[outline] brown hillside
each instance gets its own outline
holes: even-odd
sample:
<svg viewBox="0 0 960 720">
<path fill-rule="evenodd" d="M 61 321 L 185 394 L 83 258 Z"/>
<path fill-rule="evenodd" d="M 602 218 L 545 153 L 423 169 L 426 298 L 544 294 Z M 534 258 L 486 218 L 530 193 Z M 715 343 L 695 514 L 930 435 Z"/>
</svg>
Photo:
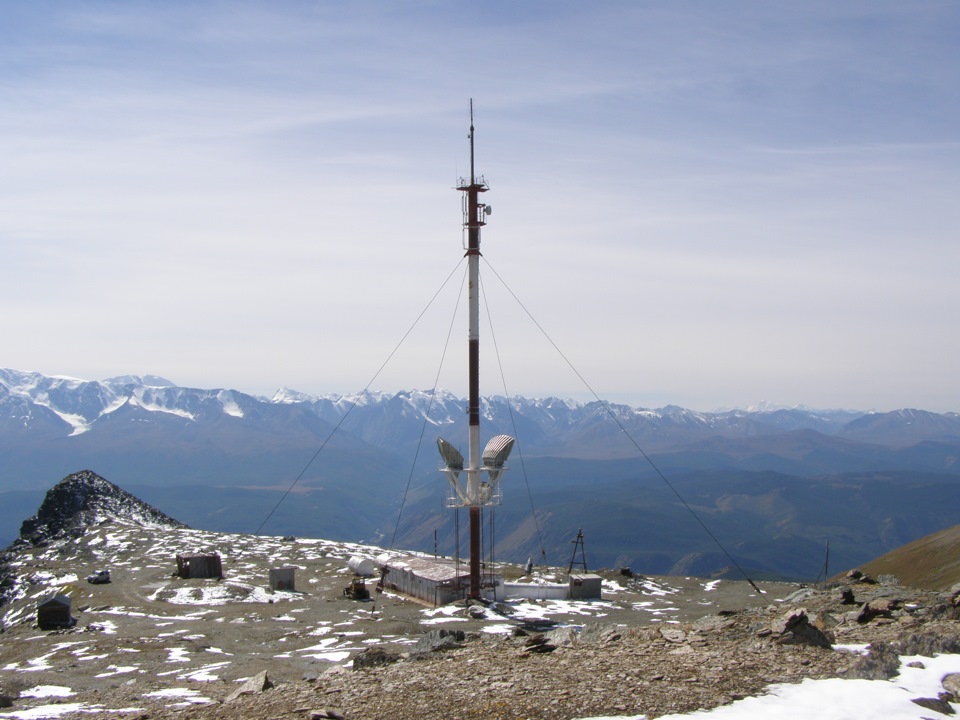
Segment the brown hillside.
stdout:
<svg viewBox="0 0 960 720">
<path fill-rule="evenodd" d="M 960 582 L 960 524 L 927 536 L 894 550 L 862 566 L 862 570 L 874 577 L 889 574 L 896 576 L 904 585 L 933 590 L 944 590 Z"/>
</svg>

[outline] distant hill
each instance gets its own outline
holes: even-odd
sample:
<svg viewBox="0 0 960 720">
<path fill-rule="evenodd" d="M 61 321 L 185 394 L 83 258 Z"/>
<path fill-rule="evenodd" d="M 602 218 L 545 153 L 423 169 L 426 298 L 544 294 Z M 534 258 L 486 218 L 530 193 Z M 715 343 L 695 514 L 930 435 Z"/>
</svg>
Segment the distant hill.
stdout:
<svg viewBox="0 0 960 720">
<path fill-rule="evenodd" d="M 945 590 L 960 582 L 960 524 L 923 537 L 860 566 L 861 570 L 874 577 L 887 574 L 896 576 L 904 585 L 933 590 Z"/>
<path fill-rule="evenodd" d="M 756 578 L 814 580 L 823 567 L 826 545 L 830 544 L 831 566 L 851 568 L 937 529 L 955 524 L 960 513 L 960 485 L 954 476 L 932 473 L 850 473 L 809 478 L 768 471 L 712 470 L 670 475 L 671 483 L 741 567 Z M 571 559 L 573 537 L 581 527 L 586 537 L 586 556 L 592 568 L 628 566 L 641 573 L 738 578 L 742 576 L 674 494 L 658 477 L 641 473 L 629 461 L 564 461 L 528 460 L 529 489 L 538 522 L 534 524 L 530 498 L 517 468 L 504 484 L 505 502 L 495 509 L 497 558 L 518 562 L 539 557 L 541 537 L 550 564 L 566 565 Z M 421 487 L 409 497 L 397 538 L 401 546 L 431 551 L 436 529 L 441 552 L 453 552 L 455 537 L 450 511 L 439 507 L 435 497 L 442 487 L 437 483 L 432 493 Z"/>
</svg>

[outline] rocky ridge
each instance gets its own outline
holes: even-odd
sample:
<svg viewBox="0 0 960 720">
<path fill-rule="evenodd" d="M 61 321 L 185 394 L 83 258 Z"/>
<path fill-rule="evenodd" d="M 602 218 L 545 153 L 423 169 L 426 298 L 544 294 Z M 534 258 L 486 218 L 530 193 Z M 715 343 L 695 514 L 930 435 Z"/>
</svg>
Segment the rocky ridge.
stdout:
<svg viewBox="0 0 960 720">
<path fill-rule="evenodd" d="M 87 528 L 100 522 L 122 518 L 146 526 L 182 528 L 187 526 L 172 518 L 88 469 L 69 475 L 48 491 L 36 515 L 24 521 L 21 527 L 20 536 L 14 545 L 27 544 L 34 546 L 43 546 L 55 538 L 63 536 L 78 537 L 83 535 Z"/>
<path fill-rule="evenodd" d="M 48 491 L 36 514 L 22 522 L 19 537 L 0 555 L 0 606 L 10 601 L 21 581 L 16 571 L 12 569 L 8 561 L 18 550 L 31 547 L 44 547 L 54 541 L 81 538 L 93 525 L 118 520 L 132 522 L 144 527 L 186 528 L 187 526 L 146 503 L 90 470 L 84 470 L 67 476 Z"/>
</svg>

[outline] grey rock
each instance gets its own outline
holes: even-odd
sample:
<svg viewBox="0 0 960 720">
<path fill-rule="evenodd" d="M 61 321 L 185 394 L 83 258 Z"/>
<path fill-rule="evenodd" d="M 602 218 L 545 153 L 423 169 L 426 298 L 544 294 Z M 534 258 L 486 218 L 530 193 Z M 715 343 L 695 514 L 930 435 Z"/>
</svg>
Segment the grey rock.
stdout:
<svg viewBox="0 0 960 720">
<path fill-rule="evenodd" d="M 527 639 L 524 644 L 523 652 L 528 653 L 544 653 L 551 652 L 556 649 L 556 645 L 549 643 L 544 635 L 536 635 Z"/>
<path fill-rule="evenodd" d="M 937 654 L 960 654 L 960 635 L 941 634 L 928 632 L 910 635 L 898 641 L 895 646 L 902 655 L 917 655 L 931 657 Z"/>
<path fill-rule="evenodd" d="M 579 634 L 579 641 L 587 643 L 602 643 L 611 642 L 614 636 L 620 636 L 620 630 L 617 628 L 608 624 L 594 622 L 585 625 Z"/>
<path fill-rule="evenodd" d="M 871 645 L 868 654 L 858 659 L 845 676 L 854 679 L 887 680 L 897 675 L 899 671 L 900 661 L 898 652 L 889 643 L 880 643 L 875 646 Z"/>
<path fill-rule="evenodd" d="M 668 626 L 662 626 L 660 629 L 660 634 L 667 642 L 674 643 L 682 643 L 688 638 L 685 632 L 679 628 Z"/>
<path fill-rule="evenodd" d="M 273 683 L 269 679 L 266 671 L 262 671 L 248 679 L 245 683 L 227 697 L 225 702 L 231 702 L 244 695 L 248 695 L 257 694 L 273 687 Z"/>
<path fill-rule="evenodd" d="M 782 634 L 789 631 L 799 625 L 808 623 L 808 617 L 805 609 L 802 608 L 789 610 L 771 625 L 771 630 L 776 633 Z"/>
<path fill-rule="evenodd" d="M 960 698 L 960 673 L 951 673 L 943 677 L 942 682 L 944 689 L 952 693 L 956 697 Z"/>
<path fill-rule="evenodd" d="M 577 642 L 579 635 L 579 631 L 573 627 L 562 627 L 544 634 L 549 642 L 557 646 L 572 646 Z"/>
<path fill-rule="evenodd" d="M 817 627 L 809 622 L 809 618 L 805 609 L 795 609 L 787 612 L 771 625 L 771 630 L 779 635 L 779 643 L 784 644 L 800 644 L 826 648 L 832 647 L 832 639 Z"/>
<path fill-rule="evenodd" d="M 435 629 L 424 633 L 418 640 L 411 652 L 415 655 L 461 648 L 466 638 L 464 631 L 441 629 Z"/>
<path fill-rule="evenodd" d="M 840 603 L 844 605 L 850 605 L 856 603 L 853 590 L 850 588 L 844 588 L 840 590 L 839 597 Z"/>
<path fill-rule="evenodd" d="M 955 712 L 949 703 L 943 699 L 939 698 L 917 698 L 911 700 L 913 703 L 930 710 L 946 715 L 954 715 Z"/>
<path fill-rule="evenodd" d="M 951 587 L 947 594 L 948 594 L 949 602 L 955 605 L 960 603 L 960 582 Z"/>
<path fill-rule="evenodd" d="M 310 720 L 346 720 L 346 716 L 335 710 L 329 708 L 324 710 L 311 712 L 309 716 Z"/>
<path fill-rule="evenodd" d="M 353 670 L 360 670 L 383 666 L 397 662 L 402 659 L 399 654 L 386 651 L 384 649 L 375 647 L 366 649 L 353 658 L 352 665 Z"/>
<path fill-rule="evenodd" d="M 786 596 L 783 600 L 783 604 L 790 604 L 802 601 L 813 596 L 816 592 L 814 588 L 808 588 L 802 588 Z"/>
<path fill-rule="evenodd" d="M 857 617 L 857 622 L 862 624 L 870 621 L 878 617 L 889 618 L 893 616 L 893 612 L 899 607 L 899 601 L 894 598 L 883 597 L 874 599 L 864 605 Z"/>
</svg>

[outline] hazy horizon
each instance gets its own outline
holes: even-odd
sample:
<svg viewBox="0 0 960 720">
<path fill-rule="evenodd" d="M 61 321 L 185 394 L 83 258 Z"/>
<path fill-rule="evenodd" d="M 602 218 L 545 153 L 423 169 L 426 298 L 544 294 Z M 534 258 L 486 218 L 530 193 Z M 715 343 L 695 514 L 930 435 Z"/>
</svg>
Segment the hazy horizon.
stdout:
<svg viewBox="0 0 960 720">
<path fill-rule="evenodd" d="M 133 4 L 95 0 L 83 4 L 9 3 L 0 6 L 0 209 L 0 335 L 6 339 L 2 365 L 90 379 L 149 372 L 191 387 L 223 386 L 262 396 L 284 385 L 311 394 L 378 388 L 466 388 L 466 322 L 463 317 L 461 203 L 455 180 L 469 170 L 468 102 L 474 98 L 477 168 L 490 185 L 491 217 L 482 238 L 481 393 L 582 398 L 581 375 L 602 399 L 653 408 L 671 404 L 703 411 L 768 403 L 825 408 L 960 410 L 960 335 L 953 330 L 959 285 L 960 167 L 960 5 L 944 1 L 787 4 L 736 2 L 483 4 L 288 2 Z M 437 297 L 382 373 L 378 370 L 437 292 Z"/>
</svg>

